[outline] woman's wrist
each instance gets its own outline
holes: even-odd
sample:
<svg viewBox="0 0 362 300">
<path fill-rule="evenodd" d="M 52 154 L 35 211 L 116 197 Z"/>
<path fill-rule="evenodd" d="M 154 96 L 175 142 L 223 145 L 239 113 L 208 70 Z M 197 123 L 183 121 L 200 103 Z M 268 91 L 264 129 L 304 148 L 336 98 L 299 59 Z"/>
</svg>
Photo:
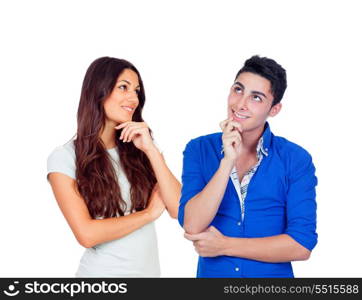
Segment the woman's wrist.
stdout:
<svg viewBox="0 0 362 300">
<path fill-rule="evenodd" d="M 145 220 L 146 223 L 149 223 L 155 220 L 156 219 L 152 213 L 151 209 L 148 207 L 147 207 L 143 210 L 139 212 L 143 215 L 143 216 Z"/>
<path fill-rule="evenodd" d="M 149 158 L 156 155 L 160 155 L 161 154 L 159 150 L 153 142 L 152 143 L 149 147 L 148 147 L 143 150 L 143 151 Z"/>
</svg>

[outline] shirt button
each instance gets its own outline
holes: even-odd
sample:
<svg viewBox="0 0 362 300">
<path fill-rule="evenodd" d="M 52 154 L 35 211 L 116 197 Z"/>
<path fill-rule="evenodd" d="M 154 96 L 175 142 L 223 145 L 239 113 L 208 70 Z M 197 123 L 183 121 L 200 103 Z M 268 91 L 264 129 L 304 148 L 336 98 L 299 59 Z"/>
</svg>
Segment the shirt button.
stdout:
<svg viewBox="0 0 362 300">
<path fill-rule="evenodd" d="M 235 271 L 239 271 L 239 268 L 237 267 L 236 266 Z"/>
<path fill-rule="evenodd" d="M 237 225 L 240 226 L 241 224 L 241 222 L 238 222 Z"/>
</svg>

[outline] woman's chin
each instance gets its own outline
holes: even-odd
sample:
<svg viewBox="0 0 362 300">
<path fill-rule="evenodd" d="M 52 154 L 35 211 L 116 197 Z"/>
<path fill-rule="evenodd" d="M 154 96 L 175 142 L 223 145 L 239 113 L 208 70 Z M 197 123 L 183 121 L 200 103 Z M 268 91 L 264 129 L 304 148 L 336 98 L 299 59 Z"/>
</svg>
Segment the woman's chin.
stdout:
<svg viewBox="0 0 362 300">
<path fill-rule="evenodd" d="M 113 119 L 111 120 L 112 122 L 117 124 L 118 125 L 122 123 L 129 122 L 127 121 L 132 121 L 132 118 L 116 118 L 118 119 Z"/>
</svg>

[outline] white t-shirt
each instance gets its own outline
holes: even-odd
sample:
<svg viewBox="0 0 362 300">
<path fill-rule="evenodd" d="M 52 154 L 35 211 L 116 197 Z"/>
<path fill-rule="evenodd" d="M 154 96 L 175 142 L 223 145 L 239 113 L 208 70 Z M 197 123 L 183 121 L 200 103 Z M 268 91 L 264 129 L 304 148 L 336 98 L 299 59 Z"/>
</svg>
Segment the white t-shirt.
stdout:
<svg viewBox="0 0 362 300">
<path fill-rule="evenodd" d="M 86 249 L 80 261 L 78 269 L 76 273 L 76 277 L 160 277 L 160 271 L 156 231 L 154 222 L 152 222 L 119 239 L 99 244 L 91 248 Z M 55 149 L 48 158 L 47 163 L 47 174 L 54 172 L 62 173 L 74 179 L 75 179 L 75 154 L 73 140 L 66 144 Z M 130 185 L 119 162 L 119 156 L 115 148 L 107 150 L 112 159 L 112 164 L 115 169 L 117 174 L 122 196 L 127 205 L 125 214 L 129 214 L 131 205 L 130 192 Z"/>
</svg>

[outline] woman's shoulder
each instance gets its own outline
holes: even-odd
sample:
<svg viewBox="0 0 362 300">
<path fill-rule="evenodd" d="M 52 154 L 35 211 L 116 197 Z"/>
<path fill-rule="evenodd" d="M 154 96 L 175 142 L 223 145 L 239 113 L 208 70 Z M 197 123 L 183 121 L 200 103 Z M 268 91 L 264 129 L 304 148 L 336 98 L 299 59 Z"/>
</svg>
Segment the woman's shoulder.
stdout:
<svg viewBox="0 0 362 300">
<path fill-rule="evenodd" d="M 65 144 L 55 147 L 53 151 L 49 154 L 48 158 L 67 158 L 69 159 L 71 157 L 75 159 L 74 141 L 72 140 Z"/>
<path fill-rule="evenodd" d="M 65 144 L 57 147 L 50 153 L 47 159 L 47 174 L 53 172 L 57 172 L 65 174 L 71 177 L 71 178 L 75 178 L 75 153 L 73 139 Z"/>
</svg>

